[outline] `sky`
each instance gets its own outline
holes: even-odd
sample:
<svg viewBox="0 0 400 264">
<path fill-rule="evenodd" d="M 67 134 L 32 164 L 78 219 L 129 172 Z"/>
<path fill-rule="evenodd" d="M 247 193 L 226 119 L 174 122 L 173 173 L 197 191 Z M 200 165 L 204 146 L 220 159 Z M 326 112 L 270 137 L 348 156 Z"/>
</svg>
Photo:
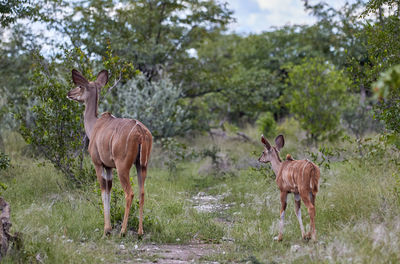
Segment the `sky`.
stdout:
<svg viewBox="0 0 400 264">
<path fill-rule="evenodd" d="M 309 15 L 304 9 L 304 2 L 300 0 L 224 0 L 229 3 L 229 8 L 234 11 L 234 17 L 238 20 L 229 27 L 230 31 L 245 34 L 254 33 L 256 34 L 265 31 L 271 31 L 275 27 L 280 27 L 285 25 L 304 24 L 310 25 L 316 22 L 315 18 Z M 325 0 L 326 3 L 335 8 L 339 8 L 345 4 L 346 0 Z M 320 0 L 316 1 L 308 1 L 312 5 L 321 1 Z M 356 0 L 349 0 L 352 4 Z"/>
</svg>

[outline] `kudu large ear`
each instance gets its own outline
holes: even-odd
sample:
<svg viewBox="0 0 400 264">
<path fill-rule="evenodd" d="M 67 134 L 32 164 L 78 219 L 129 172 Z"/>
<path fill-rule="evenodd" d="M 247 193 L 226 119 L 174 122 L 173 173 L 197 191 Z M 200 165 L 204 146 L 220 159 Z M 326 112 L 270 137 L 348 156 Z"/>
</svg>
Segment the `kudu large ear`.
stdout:
<svg viewBox="0 0 400 264">
<path fill-rule="evenodd" d="M 80 86 L 86 87 L 89 83 L 87 79 L 78 71 L 74 69 L 72 71 L 72 79 L 75 85 Z"/>
<path fill-rule="evenodd" d="M 269 151 L 270 147 L 271 149 L 271 146 L 267 139 L 266 140 L 262 134 L 261 139 L 261 141 Z"/>
<path fill-rule="evenodd" d="M 99 72 L 97 76 L 96 83 L 97 83 L 102 87 L 106 85 L 108 81 L 108 72 L 107 70 L 103 70 Z"/>
<path fill-rule="evenodd" d="M 275 140 L 275 144 L 278 150 L 282 149 L 285 143 L 283 135 L 278 135 Z"/>
</svg>

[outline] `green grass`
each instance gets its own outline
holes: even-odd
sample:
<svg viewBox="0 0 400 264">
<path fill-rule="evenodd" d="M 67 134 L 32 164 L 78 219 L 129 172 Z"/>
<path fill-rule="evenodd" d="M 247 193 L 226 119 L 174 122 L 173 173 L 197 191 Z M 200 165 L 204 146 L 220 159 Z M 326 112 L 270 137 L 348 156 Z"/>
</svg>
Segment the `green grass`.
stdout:
<svg viewBox="0 0 400 264">
<path fill-rule="evenodd" d="M 108 239 L 102 239 L 103 221 L 100 197 L 95 183 L 83 188 L 74 188 L 50 163 L 23 156 L 25 145 L 15 133 L 7 134 L 6 151 L 11 157 L 12 167 L 0 173 L 0 180 L 9 186 L 2 194 L 11 205 L 12 213 L 13 232 L 22 232 L 23 246 L 22 250 L 11 250 L 3 263 L 28 262 L 65 263 L 114 263 L 129 259 L 131 255 L 120 255 L 118 248 L 122 242 L 128 249 L 138 244 L 186 244 L 196 242 L 218 244 L 222 248 L 221 252 L 202 258 L 208 261 L 266 263 L 274 262 L 297 263 L 394 263 L 400 259 L 400 213 L 398 196 L 395 191 L 396 179 L 392 175 L 399 170 L 389 158 L 398 158 L 396 152 L 381 156 L 378 161 L 361 159 L 354 155 L 349 157 L 348 161 L 332 161 L 330 170 L 322 169 L 320 190 L 316 202 L 317 213 L 316 220 L 318 242 L 306 242 L 301 240 L 300 231 L 294 212 L 293 195 L 289 196 L 285 222 L 284 241 L 279 243 L 273 240 L 278 232 L 280 202 L 278 189 L 268 167 L 257 171 L 242 165 L 240 170 L 235 164 L 257 157 L 252 152 L 261 153 L 262 144 L 241 142 L 230 139 L 212 141 L 206 135 L 184 140 L 186 144 L 199 150 L 215 144 L 234 161 L 229 173 L 198 174 L 200 167 L 207 163 L 207 159 L 199 158 L 177 164 L 177 172 L 171 173 L 161 162 L 151 165 L 146 182 L 145 221 L 144 225 L 145 237 L 139 241 L 136 235 L 138 212 L 134 205 L 128 235 L 123 238 L 118 238 L 119 224 L 114 225 L 114 231 Z M 220 202 L 227 205 L 226 209 L 202 214 L 194 208 L 192 200 L 199 192 L 222 197 Z M 306 148 L 298 144 L 293 135 L 287 139 L 285 148 L 297 158 L 307 157 Z M 114 196 L 122 195 L 118 180 L 113 183 Z M 307 225 L 309 221 L 307 210 L 302 204 L 303 223 Z M 155 149 L 153 161 L 162 161 L 162 151 Z M 340 143 L 344 149 L 357 149 L 350 143 Z M 247 128 L 246 134 L 257 134 L 253 128 Z M 137 186 L 134 178 L 135 199 L 137 200 Z M 124 207 L 122 198 L 117 206 Z M 283 126 L 277 128 L 285 131 Z M 274 136 L 268 136 L 272 141 Z"/>
</svg>

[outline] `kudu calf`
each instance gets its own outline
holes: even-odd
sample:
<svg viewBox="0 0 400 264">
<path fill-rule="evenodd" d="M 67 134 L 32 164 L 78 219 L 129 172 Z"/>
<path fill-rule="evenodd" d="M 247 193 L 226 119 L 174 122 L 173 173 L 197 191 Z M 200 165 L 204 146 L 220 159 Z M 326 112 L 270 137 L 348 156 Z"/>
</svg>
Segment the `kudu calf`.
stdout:
<svg viewBox="0 0 400 264">
<path fill-rule="evenodd" d="M 276 176 L 276 182 L 280 190 L 281 207 L 280 214 L 280 227 L 278 241 L 282 241 L 285 211 L 287 203 L 287 197 L 288 193 L 294 193 L 295 205 L 295 212 L 299 222 L 303 239 L 316 239 L 315 218 L 315 200 L 318 189 L 318 184 L 320 176 L 320 171 L 317 165 L 308 160 L 293 160 L 291 157 L 287 160 L 282 162 L 279 155 L 279 152 L 284 145 L 284 137 L 280 134 L 275 140 L 276 146 L 271 146 L 262 134 L 261 141 L 265 147 L 259 161 L 265 163 L 270 162 L 273 170 Z M 303 226 L 300 207 L 301 203 L 300 199 L 303 201 L 308 210 L 310 217 L 310 232 L 306 235 Z"/>
<path fill-rule="evenodd" d="M 140 122 L 136 120 L 121 118 L 117 118 L 108 113 L 103 113 L 98 119 L 98 101 L 100 90 L 108 81 L 108 73 L 105 69 L 99 73 L 95 82 L 89 82 L 78 70 L 72 70 L 72 79 L 77 88 L 68 92 L 68 98 L 85 104 L 84 121 L 85 132 L 90 141 L 88 150 L 93 162 L 96 172 L 97 178 L 100 184 L 102 198 L 104 209 L 104 235 L 109 234 L 112 229 L 110 219 L 110 195 L 112 184 L 112 168 L 116 168 L 120 182 L 125 193 L 126 204 L 120 236 L 126 234 L 128 218 L 134 194 L 130 183 L 129 172 L 134 162 L 136 166 L 140 195 L 139 223 L 138 234 L 143 235 L 143 223 L 144 185 L 146 179 L 147 167 L 152 146 L 152 135 L 148 129 Z"/>
</svg>

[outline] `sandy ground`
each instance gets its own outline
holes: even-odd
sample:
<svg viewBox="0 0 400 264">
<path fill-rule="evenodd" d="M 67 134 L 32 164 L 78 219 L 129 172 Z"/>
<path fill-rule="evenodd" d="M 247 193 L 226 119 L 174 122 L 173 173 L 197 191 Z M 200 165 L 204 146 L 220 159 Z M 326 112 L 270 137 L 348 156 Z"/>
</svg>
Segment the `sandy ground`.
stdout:
<svg viewBox="0 0 400 264">
<path fill-rule="evenodd" d="M 127 250 L 125 249 L 120 251 L 120 255 L 125 255 L 125 261 L 121 261 L 121 263 L 139 263 L 143 264 L 156 263 L 171 264 L 194 263 L 219 263 L 214 261 L 209 261 L 207 257 L 217 254 L 221 253 L 221 249 L 219 245 L 211 244 L 198 244 L 176 245 L 155 245 L 151 244 L 149 245 L 140 245 L 137 249 L 133 250 Z"/>
</svg>

